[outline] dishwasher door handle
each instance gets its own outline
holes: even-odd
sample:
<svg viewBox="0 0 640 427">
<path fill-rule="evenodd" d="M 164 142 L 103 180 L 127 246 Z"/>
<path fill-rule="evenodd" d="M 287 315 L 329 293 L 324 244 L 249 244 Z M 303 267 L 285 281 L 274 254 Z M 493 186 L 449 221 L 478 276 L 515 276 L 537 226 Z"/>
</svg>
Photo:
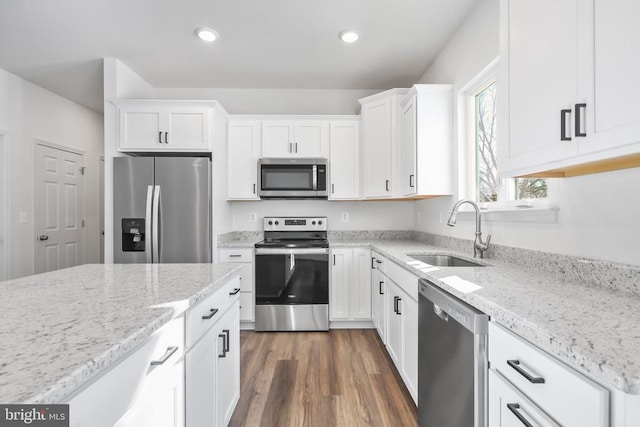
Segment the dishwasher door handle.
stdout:
<svg viewBox="0 0 640 427">
<path fill-rule="evenodd" d="M 446 322 L 448 322 L 449 318 L 448 314 L 439 306 L 437 304 L 433 304 L 433 310 L 434 312 L 438 317 Z"/>
</svg>

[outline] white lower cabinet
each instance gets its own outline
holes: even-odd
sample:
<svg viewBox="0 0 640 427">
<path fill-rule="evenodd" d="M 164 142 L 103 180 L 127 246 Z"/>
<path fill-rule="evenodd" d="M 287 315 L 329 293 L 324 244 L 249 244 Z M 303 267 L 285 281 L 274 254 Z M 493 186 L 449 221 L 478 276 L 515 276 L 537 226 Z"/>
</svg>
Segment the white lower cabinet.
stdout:
<svg viewBox="0 0 640 427">
<path fill-rule="evenodd" d="M 62 402 L 70 404 L 70 427 L 110 427 L 114 426 L 149 427 L 177 427 L 184 426 L 184 316 L 180 316 L 153 333 L 144 344 L 103 374 Z"/>
<path fill-rule="evenodd" d="M 387 278 L 386 312 L 387 322 L 387 349 L 413 399 L 417 403 L 418 357 L 418 302 L 411 297 L 391 279 Z"/>
<path fill-rule="evenodd" d="M 186 424 L 190 427 L 208 426 L 217 427 L 227 426 L 239 397 L 240 387 L 239 306 L 239 279 L 237 278 L 187 313 L 187 336 L 191 338 L 192 343 L 187 349 L 185 360 L 186 374 Z"/>
<path fill-rule="evenodd" d="M 331 249 L 330 319 L 332 321 L 352 320 L 357 321 L 371 321 L 371 290 L 370 286 L 371 276 L 370 262 L 371 258 L 369 249 L 354 248 L 345 248 L 343 249 Z"/>
<path fill-rule="evenodd" d="M 254 309 L 255 302 L 254 295 L 254 273 L 253 252 L 253 248 L 239 248 L 235 249 L 227 248 L 219 249 L 219 262 L 225 263 L 227 262 L 242 263 L 242 269 L 240 273 L 240 322 L 254 322 L 255 318 Z"/>
<path fill-rule="evenodd" d="M 492 322 L 489 323 L 489 361 L 492 372 L 498 373 L 503 382 L 523 395 L 542 411 L 558 423 L 553 425 L 584 427 L 584 426 L 603 427 L 609 426 L 609 391 L 593 381 L 520 338 Z M 496 412 L 503 413 L 506 409 L 513 414 L 513 405 L 510 410 L 506 405 L 513 402 L 505 400 L 502 406 L 495 406 L 500 399 L 511 399 L 511 396 L 502 398 L 500 394 L 504 393 L 505 388 L 495 381 L 496 375 L 493 375 L 494 381 L 489 383 L 490 415 L 495 420 Z M 526 413 L 524 403 L 519 413 Z M 532 421 L 537 420 L 531 412 Z M 498 425 L 512 425 L 507 423 Z"/>
<path fill-rule="evenodd" d="M 386 314 L 385 297 L 387 290 L 386 278 L 382 272 L 382 261 L 377 253 L 372 252 L 371 263 L 371 284 L 372 306 L 372 319 L 380 338 L 385 345 L 386 343 L 386 338 L 387 318 Z"/>
</svg>

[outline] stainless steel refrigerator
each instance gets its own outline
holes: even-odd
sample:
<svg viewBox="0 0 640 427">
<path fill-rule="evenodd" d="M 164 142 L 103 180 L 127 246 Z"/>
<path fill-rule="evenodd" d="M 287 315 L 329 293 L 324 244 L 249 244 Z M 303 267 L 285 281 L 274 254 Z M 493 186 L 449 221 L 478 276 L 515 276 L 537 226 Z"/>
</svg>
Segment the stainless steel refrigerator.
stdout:
<svg viewBox="0 0 640 427">
<path fill-rule="evenodd" d="M 211 162 L 207 157 L 116 157 L 114 161 L 114 263 L 192 263 L 211 262 Z"/>
</svg>

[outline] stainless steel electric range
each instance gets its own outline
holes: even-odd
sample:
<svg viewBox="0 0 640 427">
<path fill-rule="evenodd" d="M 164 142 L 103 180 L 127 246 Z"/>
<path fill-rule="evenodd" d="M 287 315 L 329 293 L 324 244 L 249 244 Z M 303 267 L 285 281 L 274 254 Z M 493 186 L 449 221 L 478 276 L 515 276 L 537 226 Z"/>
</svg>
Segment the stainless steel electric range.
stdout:
<svg viewBox="0 0 640 427">
<path fill-rule="evenodd" d="M 327 331 L 329 327 L 329 253 L 327 235 L 327 217 L 264 217 L 264 240 L 255 244 L 255 331 Z"/>
</svg>

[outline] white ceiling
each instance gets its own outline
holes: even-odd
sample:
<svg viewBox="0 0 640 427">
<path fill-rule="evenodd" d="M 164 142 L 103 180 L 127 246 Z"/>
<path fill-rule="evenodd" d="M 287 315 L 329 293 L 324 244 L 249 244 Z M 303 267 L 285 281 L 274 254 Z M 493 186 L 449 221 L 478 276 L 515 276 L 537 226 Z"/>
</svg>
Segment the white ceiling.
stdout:
<svg viewBox="0 0 640 427">
<path fill-rule="evenodd" d="M 420 78 L 448 39 L 463 21 L 477 0 L 100 0 L 3 0 L 0 10 L 0 67 L 96 111 L 102 111 L 102 57 L 117 57 L 155 87 L 188 88 L 279 88 L 338 89 L 384 89 L 410 86 Z M 209 25 L 219 33 L 220 39 L 211 45 L 194 37 L 194 28 Z M 357 30 L 362 36 L 355 45 L 346 45 L 337 39 L 338 32 L 347 28 Z"/>
</svg>

